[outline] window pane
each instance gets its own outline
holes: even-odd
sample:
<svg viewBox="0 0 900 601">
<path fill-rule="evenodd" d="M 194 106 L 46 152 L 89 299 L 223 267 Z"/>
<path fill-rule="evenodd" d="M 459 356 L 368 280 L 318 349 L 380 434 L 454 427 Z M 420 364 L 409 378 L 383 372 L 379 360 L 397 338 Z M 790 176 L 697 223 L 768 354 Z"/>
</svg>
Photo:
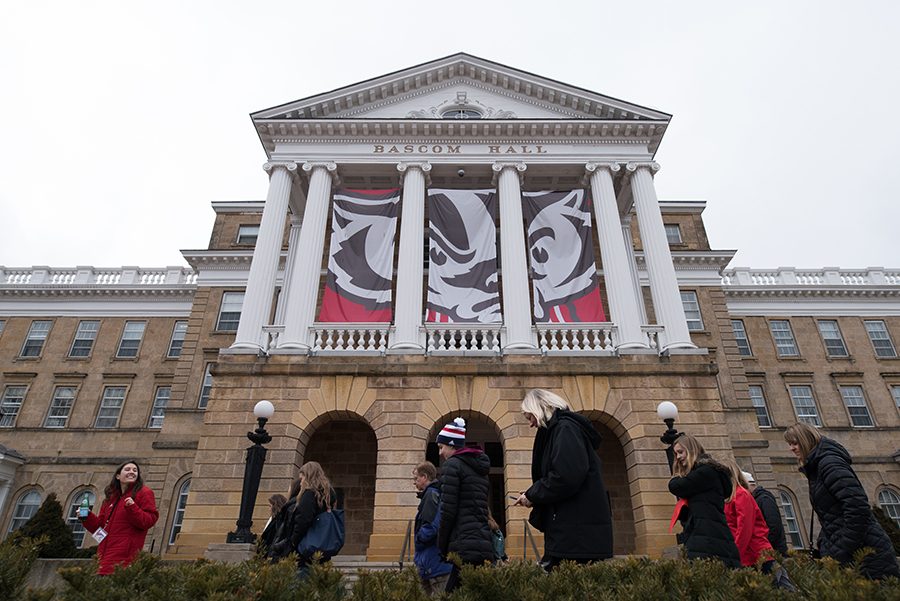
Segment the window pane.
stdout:
<svg viewBox="0 0 900 601">
<path fill-rule="evenodd" d="M 745 356 L 752 356 L 752 352 L 743 321 L 741 320 L 731 320 L 732 328 L 740 355 Z"/>
<path fill-rule="evenodd" d="M 105 387 L 99 412 L 95 424 L 95 428 L 116 428 L 126 394 L 126 387 Z"/>
<path fill-rule="evenodd" d="M 200 408 L 206 408 L 208 403 L 212 385 L 211 366 L 207 364 L 204 375 L 198 406 Z"/>
<path fill-rule="evenodd" d="M 780 495 L 781 507 L 785 522 L 785 532 L 790 543 L 795 548 L 800 548 L 804 547 L 800 531 L 798 515 L 795 509 L 794 504 L 790 495 L 783 491 L 779 491 Z"/>
<path fill-rule="evenodd" d="M 896 351 L 887 329 L 885 322 L 880 320 L 874 321 L 865 321 L 865 326 L 876 355 L 878 358 L 893 358 L 897 356 Z"/>
<path fill-rule="evenodd" d="M 765 399 L 762 386 L 756 385 L 750 385 L 749 388 L 751 400 L 757 416 L 759 426 L 768 428 L 772 426 Z"/>
<path fill-rule="evenodd" d="M 862 386 L 840 386 L 840 392 L 844 403 L 848 410 L 852 425 L 858 427 L 870 427 L 874 426 L 863 393 Z"/>
<path fill-rule="evenodd" d="M 29 329 L 21 354 L 22 357 L 38 357 L 41 353 L 45 342 L 48 337 L 52 321 L 33 321 Z"/>
<path fill-rule="evenodd" d="M 5 328 L 5 320 L 0 320 L 0 335 L 1 337 Z"/>
<path fill-rule="evenodd" d="M 167 386 L 157 388 L 157 390 L 148 426 L 150 428 L 161 428 L 164 420 L 165 408 L 166 408 L 171 396 L 171 387 Z"/>
<path fill-rule="evenodd" d="M 58 387 L 55 391 L 48 414 L 45 421 L 44 426 L 48 428 L 61 428 L 65 427 L 75 398 L 75 387 Z"/>
<path fill-rule="evenodd" d="M 900 410 L 900 386 L 895 385 L 891 387 L 891 393 L 896 405 L 897 409 Z"/>
<path fill-rule="evenodd" d="M 254 244 L 257 242 L 260 226 L 256 225 L 239 225 L 239 231 L 237 240 L 237 244 Z"/>
<path fill-rule="evenodd" d="M 244 297 L 244 293 L 240 292 L 224 292 L 217 326 L 217 330 L 222 331 L 236 331 L 238 327 Z"/>
<path fill-rule="evenodd" d="M 99 331 L 100 321 L 81 321 L 78 326 L 69 355 L 71 357 L 86 357 L 90 356 L 93 344 Z"/>
<path fill-rule="evenodd" d="M 698 300 L 696 292 L 692 291 L 681 291 L 681 297 L 684 311 L 689 331 L 701 331 L 704 329 Z"/>
<path fill-rule="evenodd" d="M 900 527 L 900 497 L 890 489 L 882 489 L 878 494 L 879 504 L 884 512 Z"/>
<path fill-rule="evenodd" d="M 772 320 L 770 323 L 770 330 L 776 345 L 778 355 L 782 357 L 800 355 L 796 345 L 789 322 L 785 320 Z"/>
<path fill-rule="evenodd" d="M 681 244 L 682 240 L 680 226 L 677 224 L 664 224 L 668 244 Z"/>
<path fill-rule="evenodd" d="M 119 358 L 132 358 L 137 356 L 142 339 L 146 323 L 142 321 L 128 321 L 125 325 L 116 356 Z"/>
<path fill-rule="evenodd" d="M 12 532 L 22 527 L 37 511 L 41 503 L 41 495 L 36 491 L 29 491 L 20 497 L 13 510 L 13 517 L 10 524 L 9 532 Z"/>
<path fill-rule="evenodd" d="M 849 355 L 841 335 L 837 321 L 833 320 L 823 320 L 817 322 L 818 327 L 824 343 L 827 354 L 832 357 L 845 357 Z"/>
<path fill-rule="evenodd" d="M 91 511 L 94 508 L 96 499 L 94 493 L 86 490 L 80 493 L 74 497 L 70 506 L 66 521 L 71 531 L 76 548 L 82 548 L 84 537 L 86 530 L 81 522 L 78 518 L 78 511 L 84 498 L 88 498 L 88 504 Z"/>
<path fill-rule="evenodd" d="M 798 421 L 810 424 L 817 427 L 821 427 L 821 423 L 813 396 L 811 387 L 804 385 L 793 385 L 789 387 L 790 389 L 790 395 L 794 406 Z"/>
<path fill-rule="evenodd" d="M 183 519 L 190 487 L 190 480 L 187 480 L 182 486 L 176 504 L 176 508 L 169 540 L 169 545 L 174 544 L 177 535 L 182 527 Z"/>
<path fill-rule="evenodd" d="M 171 358 L 175 358 L 180 357 L 188 325 L 188 321 L 177 321 L 175 324 L 167 356 Z"/>
<path fill-rule="evenodd" d="M 0 402 L 0 413 L 2 413 L 2 417 L 0 417 L 0 427 L 13 427 L 25 396 L 26 386 L 7 386 L 4 391 L 2 399 Z"/>
</svg>

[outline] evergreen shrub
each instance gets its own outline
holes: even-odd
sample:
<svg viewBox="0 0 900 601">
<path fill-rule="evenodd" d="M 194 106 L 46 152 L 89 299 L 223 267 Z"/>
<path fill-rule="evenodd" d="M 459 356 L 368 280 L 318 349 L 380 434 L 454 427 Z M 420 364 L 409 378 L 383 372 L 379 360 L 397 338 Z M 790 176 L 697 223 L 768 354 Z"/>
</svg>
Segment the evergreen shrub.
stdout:
<svg viewBox="0 0 900 601">
<path fill-rule="evenodd" d="M 31 540 L 40 539 L 44 541 L 39 547 L 38 558 L 69 558 L 81 556 L 73 540 L 72 531 L 63 519 L 63 510 L 54 492 L 50 493 L 43 502 L 35 513 L 13 536 L 14 540 L 30 539 Z"/>
<path fill-rule="evenodd" d="M 876 519 L 885 531 L 892 542 L 895 554 L 900 556 L 900 529 L 894 520 L 887 515 L 882 508 L 873 504 L 872 509 Z"/>
<path fill-rule="evenodd" d="M 34 562 L 38 556 L 39 547 L 44 543 L 44 539 L 31 539 L 16 541 L 14 536 L 10 536 L 4 542 L 0 543 L 0 599 L 14 601 L 21 599 L 25 589 L 25 583 Z"/>
</svg>

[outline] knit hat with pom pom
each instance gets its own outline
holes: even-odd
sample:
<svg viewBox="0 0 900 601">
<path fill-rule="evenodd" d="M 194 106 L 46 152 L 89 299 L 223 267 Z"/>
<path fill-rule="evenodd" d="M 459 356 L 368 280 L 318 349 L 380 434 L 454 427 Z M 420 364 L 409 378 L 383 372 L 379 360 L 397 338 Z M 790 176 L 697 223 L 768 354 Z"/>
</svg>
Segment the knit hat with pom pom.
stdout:
<svg viewBox="0 0 900 601">
<path fill-rule="evenodd" d="M 466 422 L 462 417 L 457 417 L 450 423 L 444 426 L 437 436 L 436 443 L 443 444 L 456 448 L 463 448 L 465 445 Z"/>
</svg>

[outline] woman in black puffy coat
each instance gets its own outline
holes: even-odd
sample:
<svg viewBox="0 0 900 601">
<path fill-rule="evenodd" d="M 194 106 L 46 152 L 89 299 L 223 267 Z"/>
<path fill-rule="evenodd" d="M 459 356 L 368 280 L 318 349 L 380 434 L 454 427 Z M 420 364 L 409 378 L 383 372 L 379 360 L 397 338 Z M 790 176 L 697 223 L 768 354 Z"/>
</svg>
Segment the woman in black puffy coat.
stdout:
<svg viewBox="0 0 900 601">
<path fill-rule="evenodd" d="M 873 515 L 864 489 L 851 466 L 852 460 L 846 449 L 834 440 L 823 436 L 813 427 L 804 423 L 797 423 L 786 430 L 784 437 L 792 452 L 797 457 L 801 472 L 807 477 L 811 503 L 820 523 L 820 531 L 816 545 L 821 555 L 831 557 L 843 564 L 849 564 L 858 550 L 867 548 L 872 551 L 864 558 L 859 567 L 861 573 L 868 578 L 879 579 L 891 576 L 900 577 L 900 571 L 890 540 Z"/>
<path fill-rule="evenodd" d="M 673 466 L 673 476 L 668 485 L 670 492 L 686 503 L 681 506 L 678 516 L 683 526 L 682 540 L 688 559 L 702 559 L 709 558 L 721 560 L 729 567 L 736 568 L 741 567 L 739 551 L 727 522 L 724 509 L 725 501 L 732 493 L 732 481 L 730 471 L 707 454 L 697 439 L 682 433 L 673 445 L 675 460 Z"/>
<path fill-rule="evenodd" d="M 526 394 L 522 403 L 523 414 L 537 430 L 532 453 L 532 485 L 516 499 L 516 504 L 533 508 L 528 522 L 544 533 L 545 553 L 542 563 L 548 571 L 564 560 L 586 563 L 612 557 L 613 551 L 611 513 L 607 493 L 602 479 L 600 461 L 596 451 L 600 443 L 600 436 L 587 418 L 570 410 L 568 403 L 558 395 L 542 389 L 533 389 Z"/>
</svg>

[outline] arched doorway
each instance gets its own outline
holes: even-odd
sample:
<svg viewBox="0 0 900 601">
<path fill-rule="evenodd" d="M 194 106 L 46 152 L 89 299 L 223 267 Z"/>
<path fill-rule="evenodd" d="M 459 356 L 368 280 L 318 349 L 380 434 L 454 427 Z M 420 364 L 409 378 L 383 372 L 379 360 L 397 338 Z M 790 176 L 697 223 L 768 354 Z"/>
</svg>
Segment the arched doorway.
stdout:
<svg viewBox="0 0 900 601">
<path fill-rule="evenodd" d="M 499 430 L 489 418 L 479 413 L 468 411 L 459 411 L 445 416 L 436 422 L 429 434 L 425 457 L 440 469 L 440 461 L 437 445 L 434 441 L 442 427 L 458 416 L 466 420 L 466 446 L 476 446 L 482 448 L 489 457 L 491 464 L 489 475 L 489 505 L 492 516 L 506 536 L 506 500 L 503 446 Z"/>
<path fill-rule="evenodd" d="M 609 426 L 605 424 L 603 418 L 588 414 L 595 428 L 601 436 L 601 444 L 598 450 L 604 483 L 608 494 L 612 516 L 613 528 L 613 550 L 616 555 L 632 554 L 635 550 L 636 538 L 633 509 L 625 456 L 623 447 L 618 437 Z"/>
<path fill-rule="evenodd" d="M 371 427 L 360 419 L 331 418 L 323 416 L 329 420 L 315 428 L 305 448 L 301 450 L 302 461 L 316 461 L 320 463 L 336 491 L 345 511 L 346 539 L 341 555 L 365 555 L 373 528 L 375 487 L 377 460 L 377 439 Z"/>
</svg>

